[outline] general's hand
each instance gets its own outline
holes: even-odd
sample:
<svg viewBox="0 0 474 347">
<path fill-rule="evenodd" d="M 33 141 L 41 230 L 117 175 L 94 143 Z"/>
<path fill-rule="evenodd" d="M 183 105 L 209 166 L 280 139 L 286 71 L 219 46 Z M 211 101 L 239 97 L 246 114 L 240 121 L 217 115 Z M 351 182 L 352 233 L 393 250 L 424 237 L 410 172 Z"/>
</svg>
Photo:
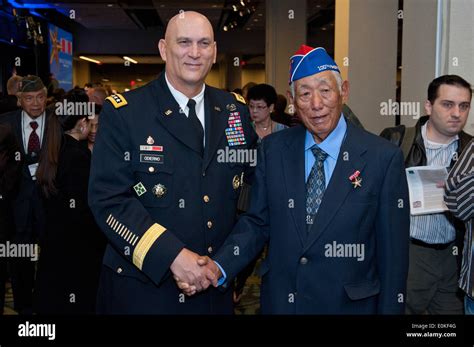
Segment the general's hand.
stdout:
<svg viewBox="0 0 474 347">
<path fill-rule="evenodd" d="M 197 262 L 199 266 L 206 268 L 213 274 L 213 279 L 210 279 L 214 287 L 217 287 L 218 280 L 222 275 L 222 274 L 218 266 L 208 256 L 202 256 L 198 258 Z M 178 286 L 185 294 L 189 296 L 194 295 L 198 291 L 199 291 L 197 287 L 191 283 L 188 283 L 177 276 L 174 276 Z M 208 285 L 207 286 L 203 289 L 207 289 Z"/>
<path fill-rule="evenodd" d="M 175 280 L 182 282 L 194 287 L 194 292 L 203 290 L 208 288 L 211 282 L 217 286 L 217 280 L 216 276 L 218 272 L 214 270 L 218 267 L 211 261 L 213 264 L 208 266 L 209 258 L 207 257 L 201 257 L 197 254 L 187 249 L 183 249 L 174 260 L 170 268 L 174 275 Z"/>
</svg>

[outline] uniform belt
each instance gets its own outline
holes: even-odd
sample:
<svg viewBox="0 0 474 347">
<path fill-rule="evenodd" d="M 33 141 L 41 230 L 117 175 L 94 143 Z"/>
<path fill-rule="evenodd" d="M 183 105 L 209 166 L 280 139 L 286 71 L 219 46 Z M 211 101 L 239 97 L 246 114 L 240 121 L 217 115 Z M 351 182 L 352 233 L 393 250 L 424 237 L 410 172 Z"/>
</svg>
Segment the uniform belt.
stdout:
<svg viewBox="0 0 474 347">
<path fill-rule="evenodd" d="M 410 239 L 412 244 L 427 248 L 438 250 L 443 250 L 449 247 L 450 244 L 451 246 L 451 242 L 443 244 L 432 244 L 426 243 L 422 241 L 417 239 L 412 238 Z"/>
</svg>

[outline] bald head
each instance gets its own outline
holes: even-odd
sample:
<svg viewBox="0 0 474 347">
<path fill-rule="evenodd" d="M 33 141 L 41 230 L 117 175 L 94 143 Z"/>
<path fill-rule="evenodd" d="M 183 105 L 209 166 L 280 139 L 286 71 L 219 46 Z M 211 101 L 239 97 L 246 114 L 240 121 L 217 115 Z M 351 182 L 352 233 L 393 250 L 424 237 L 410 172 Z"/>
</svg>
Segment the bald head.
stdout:
<svg viewBox="0 0 474 347">
<path fill-rule="evenodd" d="M 184 11 L 186 12 L 181 12 L 171 18 L 167 26 L 165 34 L 165 40 L 172 38 L 176 31 L 179 31 L 180 27 L 185 26 L 196 26 L 204 28 L 208 29 L 211 35 L 211 40 L 214 41 L 214 35 L 212 26 L 208 18 L 201 14 L 197 12 L 193 11 Z"/>
<path fill-rule="evenodd" d="M 204 81 L 216 59 L 217 52 L 212 25 L 206 17 L 199 13 L 192 11 L 178 13 L 169 22 L 165 34 L 165 38 L 160 40 L 159 45 L 160 54 L 162 58 L 166 63 L 166 76 L 171 85 L 176 89 L 191 98 L 198 94 L 203 89 Z"/>
</svg>

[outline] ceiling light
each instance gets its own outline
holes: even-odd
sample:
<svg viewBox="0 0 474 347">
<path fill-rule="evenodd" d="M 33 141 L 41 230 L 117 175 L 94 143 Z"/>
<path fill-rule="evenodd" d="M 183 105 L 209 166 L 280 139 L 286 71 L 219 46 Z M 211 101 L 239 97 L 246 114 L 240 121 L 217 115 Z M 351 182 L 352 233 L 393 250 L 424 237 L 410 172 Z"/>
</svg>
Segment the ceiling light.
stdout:
<svg viewBox="0 0 474 347">
<path fill-rule="evenodd" d="M 244 0 L 240 0 L 240 4 L 245 7 L 245 3 Z"/>
<path fill-rule="evenodd" d="M 103 64 L 98 60 L 93 59 L 83 56 L 79 56 L 80 59 L 84 60 L 98 64 Z"/>
<path fill-rule="evenodd" d="M 237 10 L 237 6 L 236 5 L 232 5 L 233 11 L 236 12 Z"/>
<path fill-rule="evenodd" d="M 228 27 L 226 26 L 224 26 L 223 29 L 224 31 L 228 31 Z"/>
<path fill-rule="evenodd" d="M 137 64 L 139 63 L 135 60 L 129 57 L 125 56 L 123 56 L 123 59 L 127 61 L 131 62 L 135 64 Z"/>
</svg>

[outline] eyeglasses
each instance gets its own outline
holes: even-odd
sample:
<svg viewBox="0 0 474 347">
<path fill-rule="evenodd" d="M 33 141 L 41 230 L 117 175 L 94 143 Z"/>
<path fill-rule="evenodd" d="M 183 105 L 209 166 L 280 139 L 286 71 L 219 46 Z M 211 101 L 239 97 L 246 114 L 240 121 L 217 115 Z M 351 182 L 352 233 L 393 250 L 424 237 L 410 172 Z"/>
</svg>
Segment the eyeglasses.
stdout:
<svg viewBox="0 0 474 347">
<path fill-rule="evenodd" d="M 268 106 L 254 105 L 249 104 L 249 106 L 248 106 L 250 110 L 253 110 L 254 109 L 258 111 L 261 111 L 267 108 L 268 108 Z"/>
</svg>

